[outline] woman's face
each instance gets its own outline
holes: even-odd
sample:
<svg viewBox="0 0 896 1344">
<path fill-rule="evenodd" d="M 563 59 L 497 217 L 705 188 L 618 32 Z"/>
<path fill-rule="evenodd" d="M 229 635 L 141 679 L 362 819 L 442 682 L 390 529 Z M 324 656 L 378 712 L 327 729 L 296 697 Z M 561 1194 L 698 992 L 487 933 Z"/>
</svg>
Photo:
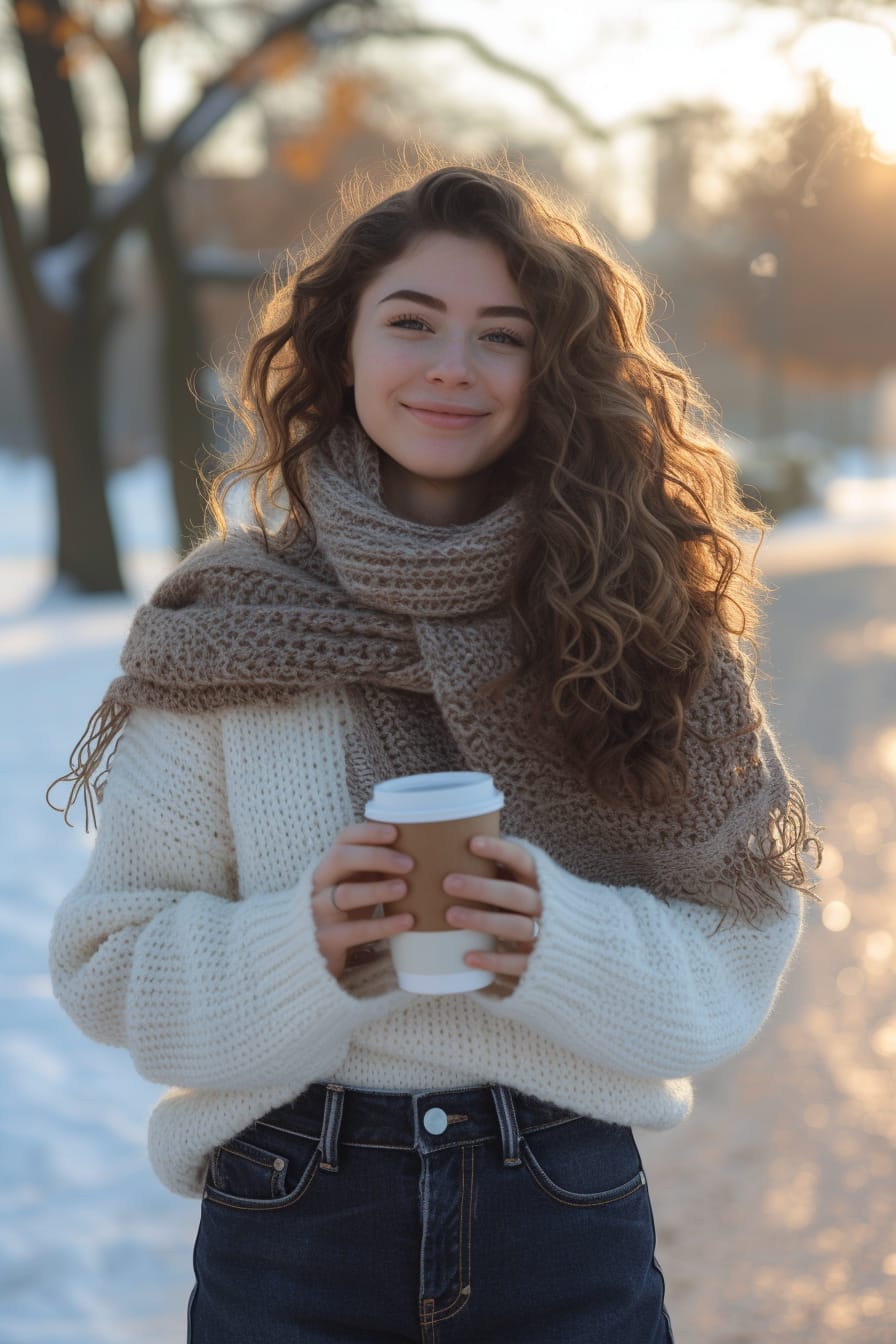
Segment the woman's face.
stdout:
<svg viewBox="0 0 896 1344">
<path fill-rule="evenodd" d="M 528 388 L 532 358 L 533 326 L 500 249 L 491 242 L 462 238 L 446 232 L 422 236 L 376 277 L 362 293 L 349 345 L 348 376 L 353 385 L 357 415 L 365 431 L 386 456 L 383 475 L 385 500 L 407 516 L 427 521 L 453 521 L 475 512 L 487 488 L 488 470 L 518 439 L 528 419 Z"/>
</svg>

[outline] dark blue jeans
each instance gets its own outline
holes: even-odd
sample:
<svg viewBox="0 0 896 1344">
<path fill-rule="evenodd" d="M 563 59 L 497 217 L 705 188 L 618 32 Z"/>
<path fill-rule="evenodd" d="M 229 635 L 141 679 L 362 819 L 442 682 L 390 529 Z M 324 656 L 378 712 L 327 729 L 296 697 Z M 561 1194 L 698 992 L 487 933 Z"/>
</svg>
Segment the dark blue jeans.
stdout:
<svg viewBox="0 0 896 1344">
<path fill-rule="evenodd" d="M 294 1102 L 273 1110 L 214 1152 L 208 1175 L 194 1257 L 196 1284 L 189 1305 L 189 1344 L 500 1344 L 669 1344 L 673 1337 L 663 1303 L 664 1281 L 655 1257 L 655 1228 L 639 1153 L 630 1128 L 585 1118 L 502 1086 L 410 1094 L 314 1084 Z"/>
</svg>

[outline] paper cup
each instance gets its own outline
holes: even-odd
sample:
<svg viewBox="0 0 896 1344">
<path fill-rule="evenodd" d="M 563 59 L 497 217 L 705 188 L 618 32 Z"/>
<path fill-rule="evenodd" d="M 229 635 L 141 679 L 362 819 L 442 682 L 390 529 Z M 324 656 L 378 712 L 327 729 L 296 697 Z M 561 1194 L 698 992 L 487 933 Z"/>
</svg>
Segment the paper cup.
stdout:
<svg viewBox="0 0 896 1344">
<path fill-rule="evenodd" d="M 448 994 L 483 988 L 494 980 L 493 972 L 467 966 L 463 957 L 471 950 L 494 951 L 495 937 L 477 931 L 453 928 L 444 921 L 448 906 L 463 905 L 490 910 L 494 907 L 446 894 L 441 883 L 451 871 L 491 877 L 497 876 L 497 864 L 471 853 L 467 845 L 472 835 L 499 835 L 504 797 L 488 774 L 473 772 L 436 772 L 399 777 L 377 784 L 364 815 L 369 820 L 393 823 L 399 831 L 393 847 L 414 857 L 416 866 L 407 877 L 408 893 L 400 902 L 389 902 L 389 914 L 410 911 L 417 919 L 413 931 L 394 935 L 389 942 L 400 987 L 418 994 Z"/>
</svg>

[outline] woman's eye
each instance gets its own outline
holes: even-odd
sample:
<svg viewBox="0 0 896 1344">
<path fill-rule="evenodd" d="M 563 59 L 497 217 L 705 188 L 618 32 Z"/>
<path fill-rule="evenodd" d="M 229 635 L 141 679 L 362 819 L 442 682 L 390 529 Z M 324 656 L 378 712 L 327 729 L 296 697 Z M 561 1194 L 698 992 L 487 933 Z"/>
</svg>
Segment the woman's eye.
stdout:
<svg viewBox="0 0 896 1344">
<path fill-rule="evenodd" d="M 427 330 L 428 326 L 423 320 L 416 316 L 412 315 L 403 315 L 390 320 L 387 325 L 390 327 L 400 327 L 404 329 Z"/>
<path fill-rule="evenodd" d="M 523 346 L 525 341 L 515 332 L 508 329 L 499 329 L 486 334 L 489 339 L 497 338 L 497 343 L 504 344 L 513 344 L 519 346 Z"/>
</svg>

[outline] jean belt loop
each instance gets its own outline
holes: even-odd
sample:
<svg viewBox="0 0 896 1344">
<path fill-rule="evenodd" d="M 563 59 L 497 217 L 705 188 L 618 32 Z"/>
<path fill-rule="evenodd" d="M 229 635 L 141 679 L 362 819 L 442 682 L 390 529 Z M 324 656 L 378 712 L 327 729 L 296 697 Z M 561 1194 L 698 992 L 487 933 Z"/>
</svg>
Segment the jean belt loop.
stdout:
<svg viewBox="0 0 896 1344">
<path fill-rule="evenodd" d="M 516 1113 L 510 1089 L 502 1085 L 493 1085 L 491 1089 L 497 1113 L 502 1145 L 503 1161 L 504 1166 L 514 1166 L 521 1165 L 519 1150 L 520 1135 Z"/>
<path fill-rule="evenodd" d="M 344 1089 L 341 1085 L 328 1083 L 326 1087 L 325 1102 L 321 1136 L 318 1147 L 321 1153 L 320 1168 L 327 1171 L 338 1172 L 338 1143 L 344 1103 Z"/>
</svg>

